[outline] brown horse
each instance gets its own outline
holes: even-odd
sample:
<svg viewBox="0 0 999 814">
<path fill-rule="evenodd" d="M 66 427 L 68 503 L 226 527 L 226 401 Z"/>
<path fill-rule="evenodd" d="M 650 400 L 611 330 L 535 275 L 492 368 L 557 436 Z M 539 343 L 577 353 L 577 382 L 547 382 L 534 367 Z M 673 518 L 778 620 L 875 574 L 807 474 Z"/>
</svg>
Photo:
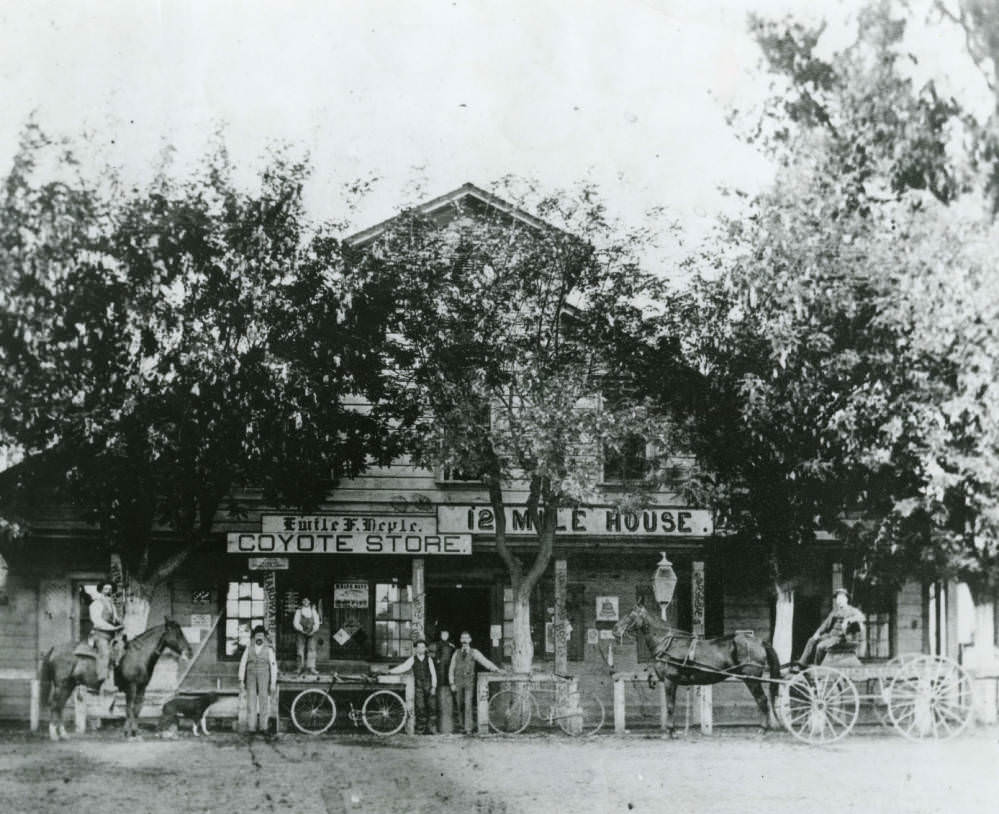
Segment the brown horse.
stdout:
<svg viewBox="0 0 999 814">
<path fill-rule="evenodd" d="M 126 736 L 138 736 L 137 719 L 143 703 L 146 689 L 160 655 L 166 648 L 185 658 L 190 658 L 192 651 L 178 622 L 166 617 L 164 625 L 151 628 L 124 644 L 124 654 L 115 667 L 114 672 L 116 687 L 124 690 L 126 697 L 126 721 L 124 731 Z M 43 657 L 39 672 L 42 702 L 49 704 L 49 733 L 52 740 L 67 739 L 67 735 L 63 721 L 63 710 L 67 700 L 76 686 L 83 685 L 94 691 L 99 691 L 101 683 L 98 677 L 95 658 L 76 653 L 79 644 L 72 642 L 50 649 Z"/>
<path fill-rule="evenodd" d="M 655 658 L 653 667 L 656 675 L 666 686 L 669 735 L 674 736 L 674 715 L 677 685 L 712 685 L 733 676 L 744 680 L 762 714 L 761 728 L 765 733 L 771 726 L 781 672 L 779 658 L 771 646 L 746 633 L 738 633 L 710 639 L 674 630 L 665 622 L 648 611 L 642 601 L 615 625 L 614 634 L 619 638 L 630 632 L 643 634 L 648 648 Z M 769 667 L 770 681 L 770 703 L 758 678 L 764 675 Z"/>
</svg>

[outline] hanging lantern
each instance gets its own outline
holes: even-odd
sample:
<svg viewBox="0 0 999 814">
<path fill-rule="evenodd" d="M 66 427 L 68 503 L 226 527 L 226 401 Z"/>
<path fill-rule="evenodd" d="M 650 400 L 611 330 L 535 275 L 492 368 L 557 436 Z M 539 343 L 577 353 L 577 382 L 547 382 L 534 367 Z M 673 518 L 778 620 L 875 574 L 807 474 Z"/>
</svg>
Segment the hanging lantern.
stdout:
<svg viewBox="0 0 999 814">
<path fill-rule="evenodd" d="M 662 608 L 667 606 L 672 600 L 678 579 L 665 552 L 661 552 L 662 556 L 653 577 L 653 589 L 655 598 Z"/>
</svg>

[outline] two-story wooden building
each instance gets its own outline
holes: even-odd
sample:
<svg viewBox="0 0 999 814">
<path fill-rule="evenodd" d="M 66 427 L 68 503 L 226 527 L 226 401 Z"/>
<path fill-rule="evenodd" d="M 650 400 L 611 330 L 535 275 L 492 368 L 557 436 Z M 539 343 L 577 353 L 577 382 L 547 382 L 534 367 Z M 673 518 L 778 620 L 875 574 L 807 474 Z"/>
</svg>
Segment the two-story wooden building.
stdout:
<svg viewBox="0 0 999 814">
<path fill-rule="evenodd" d="M 274 634 L 283 668 L 291 668 L 296 660 L 292 618 L 300 597 L 309 596 L 320 609 L 319 670 L 349 672 L 405 659 L 418 629 L 432 642 L 442 629 L 471 632 L 475 646 L 497 662 L 509 658 L 513 604 L 507 573 L 495 549 L 495 520 L 482 485 L 399 462 L 342 482 L 314 514 L 303 516 L 285 507 L 264 505 L 257 493 L 239 495 L 247 514 L 237 519 L 219 514 L 212 543 L 187 561 L 153 598 L 150 620 L 169 614 L 183 623 L 197 655 L 192 666 L 184 668 L 184 689 L 235 688 L 238 659 L 253 625 L 263 622 Z M 680 578 L 670 612 L 677 627 L 713 634 L 748 628 L 764 639 L 771 637 L 773 610 L 764 552 L 715 529 L 709 509 L 686 506 L 678 494 L 658 493 L 639 511 L 622 514 L 612 507 L 621 490 L 618 474 L 609 465 L 604 472 L 604 501 L 561 513 L 553 561 L 532 602 L 532 629 L 538 670 L 549 668 L 557 645 L 554 612 L 556 589 L 565 591 L 568 668 L 582 677 L 582 686 L 611 700 L 611 671 L 634 669 L 645 657 L 640 644 L 614 641 L 610 628 L 641 596 L 652 596 L 652 577 L 661 552 L 666 552 Z M 95 535 L 65 507 L 40 506 L 30 524 L 28 553 L 0 566 L 0 718 L 25 718 L 28 712 L 27 677 L 33 674 L 41 651 L 86 632 L 88 591 L 107 574 L 108 562 L 89 544 Z M 867 658 L 884 659 L 931 645 L 931 623 L 940 626 L 920 585 L 890 596 L 859 595 L 856 602 L 868 612 Z M 795 618 L 796 653 L 830 606 L 832 589 L 845 581 L 852 589 L 848 566 L 834 541 L 816 544 L 811 571 L 798 586 Z M 459 203 L 467 209 L 498 207 L 529 224 L 536 220 L 475 187 L 467 185 L 424 205 L 424 213 L 444 222 Z M 752 701 L 740 686 L 716 693 L 717 723 L 756 720 Z M 529 550 L 536 544 L 523 505 L 527 493 L 513 491 L 506 527 L 513 549 Z M 168 687 L 177 682 L 177 663 L 165 658 L 156 682 Z M 652 693 L 646 701 L 651 725 L 657 714 Z M 377 227 L 355 237 L 362 242 L 377 233 Z"/>
</svg>

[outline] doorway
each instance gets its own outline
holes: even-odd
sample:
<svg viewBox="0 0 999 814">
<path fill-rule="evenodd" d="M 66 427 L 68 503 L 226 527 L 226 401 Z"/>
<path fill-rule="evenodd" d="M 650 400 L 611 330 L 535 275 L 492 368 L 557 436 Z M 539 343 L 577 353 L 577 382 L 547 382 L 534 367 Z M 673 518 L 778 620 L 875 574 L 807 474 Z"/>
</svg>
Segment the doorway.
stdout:
<svg viewBox="0 0 999 814">
<path fill-rule="evenodd" d="M 460 632 L 466 630 L 472 635 L 472 646 L 479 650 L 488 658 L 493 658 L 490 635 L 490 617 L 492 588 L 488 586 L 474 586 L 449 584 L 429 587 L 427 602 L 427 636 L 430 644 L 437 640 L 440 629 L 449 630 L 451 641 L 458 647 Z"/>
</svg>

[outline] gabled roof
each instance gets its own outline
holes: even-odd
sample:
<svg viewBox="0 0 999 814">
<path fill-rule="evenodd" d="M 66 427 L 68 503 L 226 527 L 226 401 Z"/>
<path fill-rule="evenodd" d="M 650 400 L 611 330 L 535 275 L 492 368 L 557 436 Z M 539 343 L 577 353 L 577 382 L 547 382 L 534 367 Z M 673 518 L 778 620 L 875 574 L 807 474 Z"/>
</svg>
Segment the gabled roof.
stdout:
<svg viewBox="0 0 999 814">
<path fill-rule="evenodd" d="M 498 211 L 512 220 L 537 229 L 547 229 L 552 227 L 536 217 L 502 199 L 470 183 L 466 183 L 456 189 L 413 208 L 418 214 L 435 220 L 443 225 L 453 219 L 463 210 L 491 210 Z M 394 216 L 376 225 L 345 238 L 344 243 L 353 248 L 360 248 L 377 239 L 400 216 Z"/>
</svg>

